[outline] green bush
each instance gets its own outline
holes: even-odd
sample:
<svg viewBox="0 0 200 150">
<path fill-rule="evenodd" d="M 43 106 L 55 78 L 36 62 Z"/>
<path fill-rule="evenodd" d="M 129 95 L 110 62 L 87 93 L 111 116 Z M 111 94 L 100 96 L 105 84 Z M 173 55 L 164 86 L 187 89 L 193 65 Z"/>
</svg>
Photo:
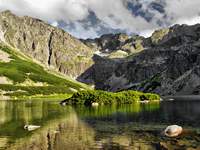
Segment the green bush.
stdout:
<svg viewBox="0 0 200 150">
<path fill-rule="evenodd" d="M 160 100 L 160 96 L 156 94 L 147 93 L 137 92 L 139 91 L 134 91 L 128 90 L 130 91 L 124 91 L 115 93 L 103 91 L 97 90 L 91 90 L 87 91 L 81 91 L 77 93 L 74 93 L 72 97 L 62 102 L 66 102 L 68 104 L 87 105 L 91 105 L 94 102 L 96 102 L 100 104 L 129 104 L 140 101 L 147 100 L 151 101 L 156 100 Z"/>
</svg>

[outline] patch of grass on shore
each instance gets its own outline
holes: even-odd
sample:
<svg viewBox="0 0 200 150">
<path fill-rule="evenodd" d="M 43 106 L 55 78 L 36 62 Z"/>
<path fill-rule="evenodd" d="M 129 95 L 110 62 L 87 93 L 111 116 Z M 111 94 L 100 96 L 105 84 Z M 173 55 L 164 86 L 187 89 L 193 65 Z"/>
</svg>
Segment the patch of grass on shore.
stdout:
<svg viewBox="0 0 200 150">
<path fill-rule="evenodd" d="M 62 102 L 65 102 L 67 104 L 86 105 L 90 105 L 94 102 L 101 104 L 131 104 L 135 102 L 144 101 L 144 100 L 153 101 L 157 100 L 158 101 L 160 100 L 160 96 L 156 94 L 148 93 L 143 93 L 138 91 L 134 91 L 128 90 L 130 91 L 124 91 L 115 93 L 102 91 L 98 90 L 94 91 L 95 90 L 91 90 L 87 91 L 81 91 L 77 93 L 74 93 L 72 97 Z"/>
</svg>

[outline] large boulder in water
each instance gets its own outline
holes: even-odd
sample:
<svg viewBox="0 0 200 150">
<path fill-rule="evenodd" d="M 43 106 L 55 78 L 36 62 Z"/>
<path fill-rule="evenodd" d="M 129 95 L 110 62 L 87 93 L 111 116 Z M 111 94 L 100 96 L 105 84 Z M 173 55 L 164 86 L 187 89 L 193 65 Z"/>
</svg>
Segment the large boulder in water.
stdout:
<svg viewBox="0 0 200 150">
<path fill-rule="evenodd" d="M 182 133 L 183 129 L 181 126 L 175 125 L 171 125 L 167 127 L 164 131 L 164 135 L 168 137 L 176 137 L 180 135 Z"/>
</svg>

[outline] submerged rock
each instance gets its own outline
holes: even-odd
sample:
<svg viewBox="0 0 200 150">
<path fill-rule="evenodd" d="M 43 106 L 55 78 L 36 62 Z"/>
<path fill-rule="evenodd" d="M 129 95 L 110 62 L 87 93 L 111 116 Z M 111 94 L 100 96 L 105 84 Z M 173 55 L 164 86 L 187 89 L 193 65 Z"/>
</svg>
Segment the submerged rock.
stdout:
<svg viewBox="0 0 200 150">
<path fill-rule="evenodd" d="M 174 101 L 176 99 L 170 98 L 169 101 Z"/>
<path fill-rule="evenodd" d="M 175 125 L 171 125 L 167 127 L 164 131 L 164 135 L 168 137 L 176 137 L 180 135 L 181 133 L 182 135 L 183 128 L 181 126 Z"/>
</svg>

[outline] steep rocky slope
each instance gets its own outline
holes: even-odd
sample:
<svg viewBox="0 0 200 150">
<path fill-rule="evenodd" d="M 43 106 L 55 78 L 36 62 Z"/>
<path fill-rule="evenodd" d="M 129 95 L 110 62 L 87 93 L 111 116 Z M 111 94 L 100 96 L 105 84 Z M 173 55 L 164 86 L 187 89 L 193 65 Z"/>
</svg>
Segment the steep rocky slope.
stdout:
<svg viewBox="0 0 200 150">
<path fill-rule="evenodd" d="M 102 89 L 110 91 L 118 91 L 126 89 L 132 89 L 139 90 L 147 92 L 155 92 L 164 95 L 195 94 L 199 94 L 200 88 L 200 29 L 200 24 L 191 26 L 183 25 L 176 25 L 168 29 L 165 29 L 154 32 L 152 36 L 146 39 L 144 37 L 142 40 L 142 44 L 144 48 L 141 52 L 137 53 L 131 53 L 128 57 L 122 58 L 118 58 L 112 59 L 106 56 L 95 55 L 93 58 L 95 64 L 83 74 L 79 78 L 80 80 L 89 82 L 95 84 L 97 89 Z"/>
<path fill-rule="evenodd" d="M 24 17 L 20 17 L 13 14 L 10 11 L 0 12 L 0 40 L 10 45 L 15 48 L 19 49 L 25 54 L 37 60 L 43 64 L 63 73 L 70 76 L 75 77 L 79 75 L 85 71 L 93 63 L 91 58 L 93 53 L 92 50 L 77 39 L 73 37 L 69 34 L 60 29 L 53 27 L 46 23 L 40 20 L 25 16 Z"/>
</svg>

